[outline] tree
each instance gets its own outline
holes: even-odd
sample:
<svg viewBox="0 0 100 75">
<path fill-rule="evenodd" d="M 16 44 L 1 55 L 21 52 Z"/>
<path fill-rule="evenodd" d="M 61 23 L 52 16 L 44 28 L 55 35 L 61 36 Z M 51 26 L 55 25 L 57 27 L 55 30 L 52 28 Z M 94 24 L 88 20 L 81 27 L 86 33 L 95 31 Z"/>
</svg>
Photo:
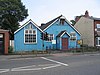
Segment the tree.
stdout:
<svg viewBox="0 0 100 75">
<path fill-rule="evenodd" d="M 74 26 L 76 22 L 74 20 L 70 20 L 71 24 Z"/>
<path fill-rule="evenodd" d="M 28 15 L 28 11 L 29 10 L 25 9 L 25 7 L 21 1 L 22 0 L 0 0 L 0 28 L 5 29 L 10 31 L 10 39 L 13 39 L 14 34 L 14 30 L 15 32 L 19 27 L 19 22 L 22 22 Z"/>
</svg>

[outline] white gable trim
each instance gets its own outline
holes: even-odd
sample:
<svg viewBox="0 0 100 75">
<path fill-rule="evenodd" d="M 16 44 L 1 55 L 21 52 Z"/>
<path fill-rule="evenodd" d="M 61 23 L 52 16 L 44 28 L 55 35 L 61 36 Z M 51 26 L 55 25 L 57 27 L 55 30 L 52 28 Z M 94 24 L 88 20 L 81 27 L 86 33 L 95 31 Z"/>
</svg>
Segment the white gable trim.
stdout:
<svg viewBox="0 0 100 75">
<path fill-rule="evenodd" d="M 68 34 L 66 31 L 59 37 L 62 37 L 66 32 L 70 38 L 69 32 Z"/>
<path fill-rule="evenodd" d="M 65 21 L 77 32 L 79 32 L 77 33 L 81 35 L 79 31 L 73 26 L 71 24 L 66 18 Z"/>
<path fill-rule="evenodd" d="M 72 26 L 70 22 L 65 18 L 65 20 L 76 32 L 81 35 L 80 33 L 76 28 Z M 54 24 L 58 19 L 56 20 L 43 30 L 44 31 Z"/>
<path fill-rule="evenodd" d="M 35 24 L 31 19 L 28 21 L 17 30 L 13 33 L 15 34 L 19 31 L 24 27 L 30 23 L 30 22 L 38 29 L 42 32 L 44 32 L 37 26 L 39 25 Z"/>
<path fill-rule="evenodd" d="M 56 20 L 43 30 L 44 31 L 54 24 L 58 19 L 56 19 Z"/>
</svg>

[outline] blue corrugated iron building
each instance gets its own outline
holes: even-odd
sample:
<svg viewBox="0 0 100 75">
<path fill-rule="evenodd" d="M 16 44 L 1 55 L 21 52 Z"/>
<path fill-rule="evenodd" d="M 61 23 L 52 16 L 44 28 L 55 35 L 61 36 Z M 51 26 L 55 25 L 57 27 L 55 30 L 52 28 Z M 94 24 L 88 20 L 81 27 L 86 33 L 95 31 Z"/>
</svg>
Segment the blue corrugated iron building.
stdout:
<svg viewBox="0 0 100 75">
<path fill-rule="evenodd" d="M 14 37 L 14 47 L 15 51 L 25 51 L 40 50 L 54 49 L 61 50 L 66 50 L 74 48 L 78 47 L 76 48 L 78 48 L 81 46 L 77 44 L 77 40 L 79 40 L 82 38 L 80 37 L 81 35 L 68 21 L 63 15 L 61 15 L 56 18 L 44 24 L 41 24 L 41 26 L 39 26 L 36 24 L 31 20 L 30 20 L 23 25 L 16 31 L 15 30 Z M 48 34 L 48 40 L 42 40 L 41 37 L 41 33 L 45 33 L 47 32 Z"/>
</svg>

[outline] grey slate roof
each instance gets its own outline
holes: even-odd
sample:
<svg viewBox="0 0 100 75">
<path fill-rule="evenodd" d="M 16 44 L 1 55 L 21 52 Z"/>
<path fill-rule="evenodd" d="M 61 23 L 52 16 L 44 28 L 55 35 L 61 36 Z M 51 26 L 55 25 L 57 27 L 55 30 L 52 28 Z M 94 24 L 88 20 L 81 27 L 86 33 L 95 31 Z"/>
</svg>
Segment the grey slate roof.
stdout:
<svg viewBox="0 0 100 75">
<path fill-rule="evenodd" d="M 100 20 L 100 18 L 97 18 L 93 17 L 94 20 Z"/>
<path fill-rule="evenodd" d="M 43 30 L 51 24 L 56 20 L 60 18 L 61 17 L 63 16 L 61 15 L 56 18 L 50 21 L 45 24 L 44 24 L 39 27 Z"/>
<path fill-rule="evenodd" d="M 95 17 L 91 16 L 87 17 L 88 18 L 94 20 L 100 20 L 100 18 Z M 80 18 L 82 17 L 86 17 L 83 15 L 79 16 L 76 16 Z"/>
</svg>

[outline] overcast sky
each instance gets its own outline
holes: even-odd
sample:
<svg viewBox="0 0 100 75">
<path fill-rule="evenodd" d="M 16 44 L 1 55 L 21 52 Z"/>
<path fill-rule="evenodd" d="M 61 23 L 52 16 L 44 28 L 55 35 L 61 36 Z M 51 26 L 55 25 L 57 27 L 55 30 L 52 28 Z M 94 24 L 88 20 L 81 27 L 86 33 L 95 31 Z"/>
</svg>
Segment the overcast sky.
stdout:
<svg viewBox="0 0 100 75">
<path fill-rule="evenodd" d="M 36 24 L 40 26 L 42 24 L 40 23 L 45 23 L 61 15 L 61 14 L 66 17 L 66 18 L 69 22 L 70 20 L 75 18 L 75 16 L 78 16 L 82 14 L 84 15 L 85 11 L 87 10 L 89 11 L 89 15 L 92 16 L 100 18 L 100 0 L 22 0 L 22 1 L 25 6 L 27 10 L 28 8 L 28 13 L 29 15 L 24 21 L 20 23 L 22 25 L 23 24 L 30 19 L 32 19 Z"/>
</svg>

